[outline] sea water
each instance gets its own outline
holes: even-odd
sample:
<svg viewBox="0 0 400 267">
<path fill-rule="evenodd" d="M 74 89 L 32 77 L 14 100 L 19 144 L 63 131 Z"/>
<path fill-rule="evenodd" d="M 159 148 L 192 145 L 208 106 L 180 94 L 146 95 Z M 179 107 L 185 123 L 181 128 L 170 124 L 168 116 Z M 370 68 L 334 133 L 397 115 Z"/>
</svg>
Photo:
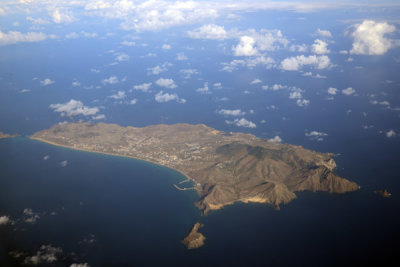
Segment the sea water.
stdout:
<svg viewBox="0 0 400 267">
<path fill-rule="evenodd" d="M 203 217 L 193 203 L 199 198 L 194 191 L 179 191 L 172 185 L 186 179 L 183 175 L 170 169 L 142 161 L 57 147 L 22 137 L 0 140 L 0 216 L 7 215 L 14 223 L 0 226 L 0 263 L 7 266 L 17 265 L 25 258 L 35 255 L 43 244 L 62 249 L 53 265 L 68 266 L 73 263 L 87 263 L 91 266 L 220 266 L 225 265 L 248 266 L 279 266 L 294 265 L 319 266 L 353 264 L 384 264 L 395 258 L 399 232 L 397 228 L 399 224 L 399 199 L 397 195 L 385 199 L 373 193 L 373 188 L 362 188 L 357 192 L 340 195 L 308 192 L 298 193 L 298 198 L 277 211 L 270 207 L 260 204 L 235 204 Z M 200 230 L 207 238 L 204 246 L 196 250 L 188 251 L 180 241 L 185 237 L 192 226 L 198 220 L 206 225 Z M 18 261 L 8 255 L 11 251 L 24 253 Z M 34 215 L 22 214 L 28 208 L 38 217 L 33 221 L 28 219 Z"/>
</svg>

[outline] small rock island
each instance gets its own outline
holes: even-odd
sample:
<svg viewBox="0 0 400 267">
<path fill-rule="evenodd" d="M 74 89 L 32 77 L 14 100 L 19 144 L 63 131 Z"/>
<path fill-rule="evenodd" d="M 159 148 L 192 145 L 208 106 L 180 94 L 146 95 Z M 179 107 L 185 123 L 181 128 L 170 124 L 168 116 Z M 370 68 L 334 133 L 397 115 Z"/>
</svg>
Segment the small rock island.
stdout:
<svg viewBox="0 0 400 267">
<path fill-rule="evenodd" d="M 390 193 L 385 189 L 381 190 L 377 190 L 374 192 L 382 197 L 387 198 L 391 196 L 391 193 Z"/>
<path fill-rule="evenodd" d="M 182 242 L 187 248 L 188 249 L 195 249 L 200 247 L 204 245 L 205 237 L 204 235 L 198 232 L 199 228 L 203 227 L 204 225 L 198 222 L 192 227 L 192 228 L 190 232 L 182 241 Z"/>
<path fill-rule="evenodd" d="M 217 210 L 237 202 L 255 202 L 268 204 L 278 209 L 281 204 L 286 204 L 296 198 L 295 192 L 308 190 L 313 191 L 325 191 L 331 193 L 342 193 L 359 190 L 357 184 L 339 176 L 333 172 L 336 164 L 331 153 L 320 153 L 306 149 L 300 146 L 278 143 L 259 138 L 251 134 L 226 132 L 219 131 L 202 124 L 196 125 L 185 124 L 163 125 L 154 125 L 141 128 L 131 127 L 122 127 L 115 124 L 95 123 L 67 123 L 54 126 L 36 133 L 30 138 L 51 144 L 75 149 L 134 158 L 151 162 L 171 168 L 180 172 L 195 183 L 194 189 L 199 193 L 199 199 L 196 203 L 197 207 L 205 214 L 212 210 Z"/>
</svg>

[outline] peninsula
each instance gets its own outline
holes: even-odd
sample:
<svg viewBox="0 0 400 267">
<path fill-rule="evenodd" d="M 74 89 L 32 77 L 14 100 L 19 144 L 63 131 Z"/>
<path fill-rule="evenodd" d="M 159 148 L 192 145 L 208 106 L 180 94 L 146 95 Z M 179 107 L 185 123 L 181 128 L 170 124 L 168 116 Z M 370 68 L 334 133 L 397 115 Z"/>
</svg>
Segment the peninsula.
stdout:
<svg viewBox="0 0 400 267">
<path fill-rule="evenodd" d="M 286 204 L 296 198 L 295 192 L 307 190 L 314 191 L 325 191 L 331 193 L 342 193 L 358 190 L 357 184 L 339 176 L 333 172 L 336 164 L 331 153 L 320 153 L 306 149 L 300 146 L 272 142 L 262 139 L 250 134 L 226 132 L 219 131 L 202 124 L 196 125 L 183 124 L 146 126 L 142 128 L 124 127 L 115 124 L 95 123 L 69 123 L 56 125 L 49 129 L 37 132 L 31 138 L 40 141 L 69 148 L 134 158 L 151 162 L 171 168 L 180 172 L 195 183 L 193 189 L 199 193 L 199 199 L 196 203 L 197 207 L 205 214 L 210 211 L 219 209 L 236 202 L 256 202 L 269 204 L 278 209 L 281 204 Z"/>
</svg>

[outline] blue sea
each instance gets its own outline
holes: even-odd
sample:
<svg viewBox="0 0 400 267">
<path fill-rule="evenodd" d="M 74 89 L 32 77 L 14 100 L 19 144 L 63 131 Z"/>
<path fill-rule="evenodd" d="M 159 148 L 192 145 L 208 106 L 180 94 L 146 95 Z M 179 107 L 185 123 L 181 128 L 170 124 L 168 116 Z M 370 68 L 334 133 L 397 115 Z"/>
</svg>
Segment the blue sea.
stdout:
<svg viewBox="0 0 400 267">
<path fill-rule="evenodd" d="M 278 266 L 297 265 L 310 266 L 388 264 L 397 257 L 398 226 L 400 222 L 398 184 L 395 174 L 383 164 L 379 170 L 368 169 L 363 158 L 351 160 L 347 163 L 349 170 L 339 170 L 341 174 L 355 175 L 360 183 L 369 182 L 357 192 L 341 195 L 308 192 L 298 193 L 298 198 L 278 211 L 261 204 L 235 204 L 203 217 L 193 203 L 199 198 L 194 191 L 177 191 L 172 185 L 186 178 L 173 170 L 142 161 L 68 149 L 46 144 L 23 137 L 0 140 L 0 214 L 7 214 L 14 222 L 0 227 L 0 259 L 3 266 L 15 266 L 19 262 L 7 254 L 12 251 L 24 252 L 24 257 L 37 254 L 43 244 L 63 249 L 53 266 L 68 266 L 73 263 L 87 263 L 91 266 L 219 266 L 223 265 L 246 266 Z M 189 252 L 180 242 L 197 220 L 205 225 L 200 231 L 207 237 L 204 247 Z M 390 182 L 393 197 L 383 198 L 373 193 L 374 189 L 385 187 Z M 38 217 L 34 223 L 26 221 L 30 217 L 22 212 L 30 208 Z M 360 160 L 357 166 L 350 166 Z"/>
</svg>

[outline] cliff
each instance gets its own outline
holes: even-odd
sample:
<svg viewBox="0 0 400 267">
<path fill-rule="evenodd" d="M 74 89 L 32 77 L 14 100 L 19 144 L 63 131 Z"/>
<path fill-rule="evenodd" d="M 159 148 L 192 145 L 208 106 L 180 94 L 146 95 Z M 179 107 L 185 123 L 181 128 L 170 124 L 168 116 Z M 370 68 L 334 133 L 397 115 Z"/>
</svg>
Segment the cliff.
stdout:
<svg viewBox="0 0 400 267">
<path fill-rule="evenodd" d="M 76 149 L 136 158 L 148 161 L 175 169 L 194 181 L 196 189 L 200 196 L 196 204 L 205 213 L 211 210 L 215 210 L 236 202 L 256 202 L 269 204 L 278 209 L 281 204 L 286 204 L 296 198 L 295 192 L 307 190 L 314 191 L 326 191 L 332 193 L 342 193 L 358 190 L 357 184 L 346 179 L 340 177 L 333 172 L 336 166 L 331 153 L 320 153 L 297 146 L 286 144 L 280 144 L 256 137 L 250 134 L 236 133 L 227 133 L 202 125 L 177 124 L 173 125 L 155 125 L 141 128 L 123 127 L 113 124 L 70 123 L 54 126 L 50 129 L 35 133 L 31 138 L 50 143 Z"/>
</svg>

